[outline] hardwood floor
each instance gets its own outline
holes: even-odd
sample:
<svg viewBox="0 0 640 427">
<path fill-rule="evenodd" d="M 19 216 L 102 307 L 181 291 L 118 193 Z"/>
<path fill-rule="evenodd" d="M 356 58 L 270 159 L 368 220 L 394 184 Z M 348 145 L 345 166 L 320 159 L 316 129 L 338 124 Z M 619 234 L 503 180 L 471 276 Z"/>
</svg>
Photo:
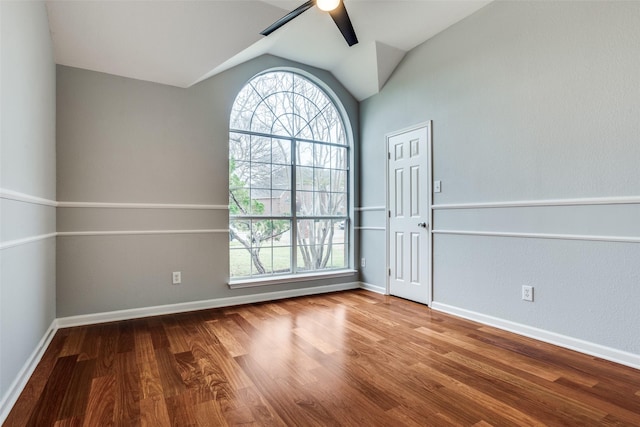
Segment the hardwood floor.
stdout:
<svg viewBox="0 0 640 427">
<path fill-rule="evenodd" d="M 404 300 L 359 290 L 289 300 L 59 330 L 4 426 L 223 426 L 227 425 L 308 426 L 515 426 L 534 425 L 605 426 L 640 426 L 640 371 L 446 315 Z"/>
</svg>

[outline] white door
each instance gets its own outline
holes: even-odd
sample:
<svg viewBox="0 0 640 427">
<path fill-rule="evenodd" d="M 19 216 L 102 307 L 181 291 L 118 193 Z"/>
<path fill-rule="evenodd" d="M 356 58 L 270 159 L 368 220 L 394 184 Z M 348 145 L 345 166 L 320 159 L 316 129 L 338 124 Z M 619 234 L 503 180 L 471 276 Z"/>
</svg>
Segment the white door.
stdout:
<svg viewBox="0 0 640 427">
<path fill-rule="evenodd" d="M 387 170 L 388 196 L 389 288 L 389 294 L 426 304 L 430 303 L 431 261 L 430 212 L 430 144 L 428 143 L 429 127 L 425 126 L 388 136 L 388 166 Z"/>
</svg>

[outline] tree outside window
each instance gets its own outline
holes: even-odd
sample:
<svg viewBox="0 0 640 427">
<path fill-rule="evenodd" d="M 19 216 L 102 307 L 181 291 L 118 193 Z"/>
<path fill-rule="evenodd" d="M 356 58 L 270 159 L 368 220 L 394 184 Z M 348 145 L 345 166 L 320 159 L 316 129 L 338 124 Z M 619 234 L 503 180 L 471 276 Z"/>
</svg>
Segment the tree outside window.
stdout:
<svg viewBox="0 0 640 427">
<path fill-rule="evenodd" d="M 233 105 L 230 122 L 229 153 L 230 265 L 231 279 L 347 268 L 348 264 L 348 179 L 349 149 L 342 119 L 334 103 L 320 87 L 301 75 L 287 71 L 273 71 L 256 76 L 240 91 Z"/>
</svg>

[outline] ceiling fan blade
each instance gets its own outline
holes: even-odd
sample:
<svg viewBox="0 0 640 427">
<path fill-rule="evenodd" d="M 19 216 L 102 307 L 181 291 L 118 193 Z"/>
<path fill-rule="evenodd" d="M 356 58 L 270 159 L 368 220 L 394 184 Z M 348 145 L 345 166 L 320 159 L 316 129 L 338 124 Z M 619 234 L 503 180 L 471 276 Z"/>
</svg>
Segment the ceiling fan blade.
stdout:
<svg viewBox="0 0 640 427">
<path fill-rule="evenodd" d="M 353 26 L 349 17 L 343 1 L 341 0 L 339 3 L 338 7 L 331 11 L 329 13 L 339 29 L 346 41 L 349 46 L 353 46 L 353 45 L 358 43 L 358 40 L 354 30 Z"/>
<path fill-rule="evenodd" d="M 279 19 L 260 33 L 262 35 L 267 36 L 276 30 L 295 18 L 315 5 L 315 0 L 309 0 L 303 4 L 286 15 Z"/>
</svg>

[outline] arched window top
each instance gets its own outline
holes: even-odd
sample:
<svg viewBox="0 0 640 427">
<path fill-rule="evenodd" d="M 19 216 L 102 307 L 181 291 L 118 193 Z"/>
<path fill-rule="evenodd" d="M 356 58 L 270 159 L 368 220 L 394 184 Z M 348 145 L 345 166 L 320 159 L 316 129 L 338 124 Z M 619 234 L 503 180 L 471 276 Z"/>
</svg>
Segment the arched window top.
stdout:
<svg viewBox="0 0 640 427">
<path fill-rule="evenodd" d="M 300 74 L 290 71 L 271 71 L 258 75 L 248 82 L 235 99 L 230 118 L 230 130 L 246 131 L 251 133 L 344 145 L 348 145 L 345 130 L 341 116 L 333 100 L 319 86 Z"/>
</svg>

